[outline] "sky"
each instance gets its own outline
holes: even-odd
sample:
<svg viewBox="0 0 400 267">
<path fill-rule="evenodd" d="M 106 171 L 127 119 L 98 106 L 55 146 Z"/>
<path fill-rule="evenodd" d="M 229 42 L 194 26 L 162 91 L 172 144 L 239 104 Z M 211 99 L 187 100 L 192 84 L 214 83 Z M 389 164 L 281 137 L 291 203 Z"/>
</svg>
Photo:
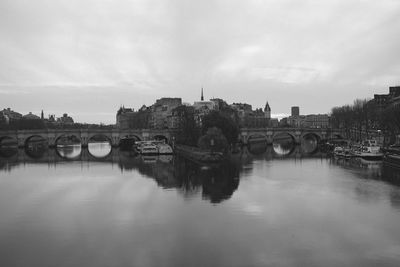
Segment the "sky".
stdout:
<svg viewBox="0 0 400 267">
<path fill-rule="evenodd" d="M 114 124 L 116 112 L 121 105 L 138 109 L 144 104 L 151 105 L 160 97 L 181 97 L 184 102 L 192 103 L 199 100 L 202 86 L 206 98 L 221 98 L 229 103 L 238 102 L 251 104 L 255 108 L 264 107 L 268 100 L 274 117 L 290 114 L 290 106 L 300 106 L 300 114 L 329 113 L 332 107 L 352 103 L 355 98 L 372 98 L 375 93 L 388 93 L 389 86 L 400 85 L 400 1 L 396 0 L 230 0 L 200 1 L 178 0 L 0 0 L 0 109 L 9 107 L 23 114 L 30 112 L 60 115 L 67 113 L 78 122 Z"/>
</svg>

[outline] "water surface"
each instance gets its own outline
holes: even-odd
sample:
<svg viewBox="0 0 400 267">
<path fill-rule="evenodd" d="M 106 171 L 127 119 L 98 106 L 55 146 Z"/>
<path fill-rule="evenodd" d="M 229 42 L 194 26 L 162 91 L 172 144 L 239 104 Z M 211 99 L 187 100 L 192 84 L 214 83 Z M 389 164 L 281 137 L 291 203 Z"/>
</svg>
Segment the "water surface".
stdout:
<svg viewBox="0 0 400 267">
<path fill-rule="evenodd" d="M 32 151 L 18 150 L 0 154 L 0 266 L 400 266 L 400 202 L 399 171 L 381 165 L 359 160 L 344 161 L 332 159 L 321 153 L 299 148 L 289 149 L 271 146 L 262 149 L 244 150 L 220 166 L 200 166 L 184 159 L 170 156 L 154 157 L 135 157 L 132 153 L 112 149 L 104 144 L 95 144 L 89 149 L 74 145 L 53 150 L 39 149 Z"/>
</svg>

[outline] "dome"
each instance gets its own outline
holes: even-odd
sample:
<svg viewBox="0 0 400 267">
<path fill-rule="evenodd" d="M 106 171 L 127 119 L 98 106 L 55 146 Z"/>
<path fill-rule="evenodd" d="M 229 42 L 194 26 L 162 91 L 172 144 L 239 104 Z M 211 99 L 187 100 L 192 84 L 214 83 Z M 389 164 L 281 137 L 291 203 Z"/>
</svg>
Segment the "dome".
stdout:
<svg viewBox="0 0 400 267">
<path fill-rule="evenodd" d="M 24 119 L 40 119 L 40 117 L 36 115 L 32 114 L 32 112 L 28 112 L 30 113 L 23 116 Z"/>
</svg>

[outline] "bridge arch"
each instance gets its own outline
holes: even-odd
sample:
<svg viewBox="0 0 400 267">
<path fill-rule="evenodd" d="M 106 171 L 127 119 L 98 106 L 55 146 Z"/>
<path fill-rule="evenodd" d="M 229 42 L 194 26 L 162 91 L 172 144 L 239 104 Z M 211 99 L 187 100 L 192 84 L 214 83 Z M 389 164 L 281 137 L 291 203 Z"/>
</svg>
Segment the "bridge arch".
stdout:
<svg viewBox="0 0 400 267">
<path fill-rule="evenodd" d="M 5 143 L 15 143 L 15 145 L 18 145 L 18 140 L 15 136 L 7 135 L 2 135 L 4 136 L 0 136 L 0 148 L 3 144 L 3 140 L 4 141 L 8 140 L 9 141 Z"/>
<path fill-rule="evenodd" d="M 143 139 L 139 136 L 141 135 L 133 134 L 125 133 L 127 134 L 121 134 L 120 136 L 120 140 L 124 138 L 133 138 L 137 141 L 141 141 Z"/>
<path fill-rule="evenodd" d="M 98 140 L 104 139 L 108 141 L 110 144 L 111 145 L 113 144 L 112 135 L 109 133 L 93 133 L 89 135 L 88 134 L 87 141 L 88 143 L 92 141 L 96 141 L 96 138 L 98 138 Z"/>
<path fill-rule="evenodd" d="M 307 155 L 311 155 L 317 152 L 318 150 L 318 144 L 320 144 L 322 139 L 323 139 L 322 135 L 319 134 L 314 132 L 306 132 L 302 134 L 301 139 L 301 153 Z"/>
<path fill-rule="evenodd" d="M 320 142 L 323 138 L 321 134 L 314 132 L 305 132 L 301 135 L 301 139 L 303 140 L 307 137 L 312 136 L 316 138 L 317 142 Z"/>
<path fill-rule="evenodd" d="M 279 151 L 281 150 L 276 148 L 278 147 L 272 146 L 272 152 L 271 152 L 273 157 L 276 158 L 287 158 L 293 156 L 296 152 L 298 148 L 299 147 L 293 144 L 289 149 L 283 151 Z"/>
<path fill-rule="evenodd" d="M 87 150 L 88 155 L 95 159 L 103 159 L 108 157 L 112 152 L 113 141 L 111 133 L 100 133 L 96 133 L 90 134 L 87 139 L 87 142 L 88 146 L 86 150 Z M 104 142 L 108 142 L 108 145 L 105 145 Z"/>
<path fill-rule="evenodd" d="M 60 158 L 64 160 L 76 160 L 81 158 L 81 155 L 83 150 L 82 146 L 78 147 L 72 146 L 68 146 L 70 147 L 63 148 L 61 149 L 56 147 L 54 150 L 55 150 L 55 154 Z"/>
<path fill-rule="evenodd" d="M 279 136 L 285 135 L 289 135 L 295 143 L 296 139 L 296 135 L 293 133 L 289 131 L 276 131 L 278 132 L 274 132 L 274 134 L 272 136 L 272 141 L 277 140 L 275 139 Z"/>
<path fill-rule="evenodd" d="M 77 139 L 77 141 L 78 139 L 80 143 L 82 146 L 82 142 L 80 134 L 76 133 L 60 133 L 62 134 L 57 134 L 54 139 L 54 144 L 56 147 L 58 143 L 61 138 L 68 137 L 73 137 Z"/>
<path fill-rule="evenodd" d="M 268 150 L 268 146 L 267 143 L 253 143 L 249 142 L 247 145 L 247 150 L 250 154 L 255 155 L 259 155 L 263 154 Z"/>
<path fill-rule="evenodd" d="M 46 136 L 39 134 L 33 134 L 28 136 L 27 136 L 24 141 L 24 146 L 25 154 L 31 158 L 36 159 L 43 158 L 45 154 L 48 149 L 49 142 Z M 36 145 L 30 143 L 33 138 L 38 138 L 38 142 Z M 45 143 L 47 144 L 45 146 L 44 142 Z"/>
<path fill-rule="evenodd" d="M 296 144 L 298 144 L 298 139 L 295 134 L 289 131 L 278 131 L 273 134 L 272 139 L 272 147 L 273 145 L 274 154 L 280 157 L 285 157 L 291 155 L 296 147 Z"/>
<path fill-rule="evenodd" d="M 25 147 L 27 147 L 29 142 L 34 138 L 39 138 L 48 143 L 48 140 L 47 135 L 42 134 L 38 133 L 36 133 L 34 134 L 29 135 L 24 139 L 24 143 L 23 141 Z"/>
<path fill-rule="evenodd" d="M 268 138 L 266 134 L 260 133 L 252 133 L 247 136 L 247 144 L 249 144 L 251 142 L 257 142 L 264 143 L 262 142 L 268 143 Z"/>
<path fill-rule="evenodd" d="M 12 136 L 0 136 L 0 157 L 6 158 L 10 158 L 14 156 L 18 153 L 18 139 Z M 2 142 L 5 141 L 4 143 Z"/>
</svg>

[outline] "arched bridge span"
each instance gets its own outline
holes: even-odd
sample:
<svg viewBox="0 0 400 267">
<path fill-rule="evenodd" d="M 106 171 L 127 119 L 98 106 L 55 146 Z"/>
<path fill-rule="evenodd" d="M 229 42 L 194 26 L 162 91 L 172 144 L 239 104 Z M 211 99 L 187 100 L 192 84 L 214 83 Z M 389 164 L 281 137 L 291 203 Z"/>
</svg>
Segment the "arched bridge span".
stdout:
<svg viewBox="0 0 400 267">
<path fill-rule="evenodd" d="M 48 145 L 52 147 L 56 145 L 57 140 L 63 136 L 74 136 L 79 139 L 83 147 L 87 146 L 90 139 L 96 136 L 104 136 L 110 141 L 112 146 L 118 146 L 122 138 L 129 136 L 135 136 L 139 140 L 150 140 L 156 137 L 164 137 L 167 141 L 171 140 L 174 134 L 173 130 L 165 129 L 134 129 L 130 130 L 110 129 L 40 129 L 38 130 L 20 130 L 0 131 L 0 140 L 4 138 L 10 138 L 17 141 L 19 147 L 24 147 L 29 139 L 34 136 L 38 136 L 47 141 Z"/>
<path fill-rule="evenodd" d="M 240 129 L 239 138 L 243 144 L 248 144 L 249 140 L 252 140 L 252 137 L 257 137 L 258 140 L 263 140 L 267 142 L 267 144 L 272 144 L 275 138 L 277 138 L 282 135 L 287 135 L 293 139 L 296 144 L 301 144 L 302 140 L 307 136 L 312 136 L 316 137 L 317 141 L 326 140 L 340 136 L 345 137 L 344 131 L 339 129 L 313 128 L 243 128 Z"/>
</svg>

